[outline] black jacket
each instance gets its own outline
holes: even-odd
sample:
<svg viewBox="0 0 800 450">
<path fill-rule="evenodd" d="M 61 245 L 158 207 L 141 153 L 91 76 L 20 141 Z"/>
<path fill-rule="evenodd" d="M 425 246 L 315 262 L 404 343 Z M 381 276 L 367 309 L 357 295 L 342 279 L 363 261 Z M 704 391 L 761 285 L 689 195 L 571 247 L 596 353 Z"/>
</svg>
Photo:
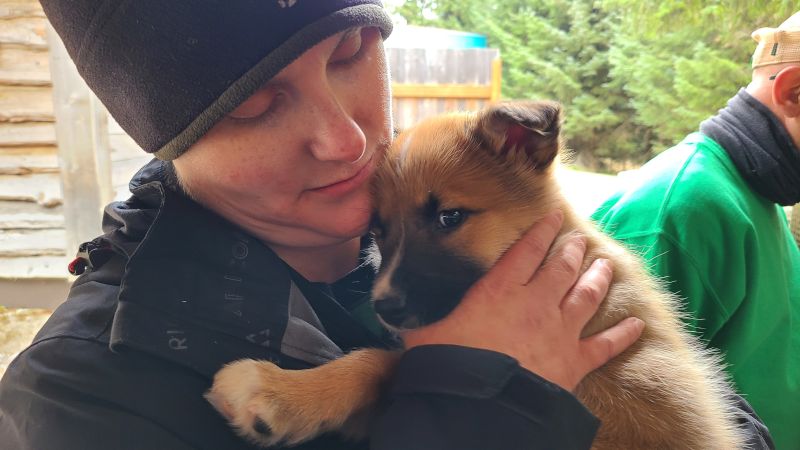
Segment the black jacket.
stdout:
<svg viewBox="0 0 800 450">
<path fill-rule="evenodd" d="M 322 364 L 356 347 L 393 345 L 352 314 L 360 305 L 334 300 L 336 287 L 309 283 L 296 274 L 259 241 L 170 188 L 166 163 L 153 161 L 131 181 L 132 199 L 108 206 L 104 219 L 104 235 L 83 248 L 89 268 L 74 284 L 66 302 L 59 307 L 29 347 L 10 365 L 0 385 L 0 448 L 13 450 L 170 449 L 248 449 L 254 447 L 237 437 L 203 397 L 215 372 L 224 364 L 242 358 L 268 359 L 285 368 L 304 368 Z M 599 422 L 568 393 L 521 368 L 514 360 L 502 354 L 452 346 L 427 346 L 405 353 L 392 385 L 390 408 L 378 421 L 368 447 L 376 449 L 462 449 L 589 448 Z M 368 445 L 343 442 L 331 435 L 298 447 L 305 449 L 326 448 L 359 449 Z M 365 265 L 354 278 L 369 282 L 374 273 Z"/>
</svg>

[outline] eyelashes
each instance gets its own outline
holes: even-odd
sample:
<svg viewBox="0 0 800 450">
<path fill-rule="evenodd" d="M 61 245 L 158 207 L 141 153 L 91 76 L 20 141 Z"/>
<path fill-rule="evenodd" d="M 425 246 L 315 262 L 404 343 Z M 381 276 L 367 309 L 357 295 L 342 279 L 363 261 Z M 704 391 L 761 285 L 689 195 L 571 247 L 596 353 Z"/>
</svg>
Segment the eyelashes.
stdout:
<svg viewBox="0 0 800 450">
<path fill-rule="evenodd" d="M 363 28 L 349 31 L 345 35 L 337 48 L 332 55 L 330 65 L 337 67 L 347 67 L 359 61 L 366 52 L 368 42 L 372 38 L 372 34 L 377 33 L 376 29 L 370 28 Z"/>
<path fill-rule="evenodd" d="M 246 122 L 256 120 L 262 120 L 270 117 L 279 111 L 285 99 L 285 94 L 281 92 L 275 93 L 264 91 L 256 93 L 238 107 L 232 112 L 228 114 L 229 119 L 239 122 Z"/>
</svg>

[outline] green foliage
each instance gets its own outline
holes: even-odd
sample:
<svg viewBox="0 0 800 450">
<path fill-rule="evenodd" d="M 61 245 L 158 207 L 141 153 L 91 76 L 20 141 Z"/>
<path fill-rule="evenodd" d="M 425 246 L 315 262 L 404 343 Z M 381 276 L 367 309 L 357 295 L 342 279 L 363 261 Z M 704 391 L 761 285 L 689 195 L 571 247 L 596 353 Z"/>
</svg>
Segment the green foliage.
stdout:
<svg viewBox="0 0 800 450">
<path fill-rule="evenodd" d="M 635 112 L 635 122 L 651 130 L 647 153 L 655 153 L 668 147 L 696 128 L 700 121 L 715 113 L 740 88 L 746 86 L 750 78 L 749 62 L 756 43 L 749 37 L 752 31 L 763 26 L 776 26 L 793 13 L 790 1 L 743 1 L 727 0 L 705 1 L 663 0 L 655 1 L 605 0 L 603 8 L 617 12 L 620 18 L 610 51 L 613 69 L 611 76 L 623 88 Z"/>
<path fill-rule="evenodd" d="M 706 1 L 688 0 L 505 0 L 501 2 L 470 0 L 408 0 L 396 10 L 412 24 L 435 26 L 482 33 L 488 37 L 490 46 L 500 49 L 503 60 L 503 97 L 516 99 L 549 98 L 559 100 L 565 107 L 564 134 L 570 147 L 578 152 L 580 161 L 596 169 L 603 169 L 609 161 L 643 161 L 679 140 L 717 110 L 749 80 L 749 59 L 754 47 L 750 32 L 760 26 L 776 26 L 792 14 L 793 2 L 782 0 L 761 1 L 725 0 Z"/>
<path fill-rule="evenodd" d="M 742 86 L 747 85 L 749 74 L 746 65 L 732 61 L 721 51 L 709 48 L 704 42 L 698 42 L 673 51 L 659 49 L 654 45 L 649 45 L 634 41 L 627 41 L 615 46 L 610 52 L 613 67 L 612 76 L 622 87 L 635 114 L 636 123 L 651 130 L 650 149 L 661 150 L 675 143 L 688 133 L 696 129 L 699 123 L 724 105 L 727 100 Z"/>
</svg>

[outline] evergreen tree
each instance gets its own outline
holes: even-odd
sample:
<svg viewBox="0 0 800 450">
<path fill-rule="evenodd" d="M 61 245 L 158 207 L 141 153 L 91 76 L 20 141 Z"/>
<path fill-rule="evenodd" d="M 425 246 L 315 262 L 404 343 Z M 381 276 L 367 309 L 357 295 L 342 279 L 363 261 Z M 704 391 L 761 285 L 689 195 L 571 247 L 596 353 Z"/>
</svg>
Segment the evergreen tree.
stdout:
<svg viewBox="0 0 800 450">
<path fill-rule="evenodd" d="M 564 135 L 583 163 L 594 169 L 605 169 L 610 161 L 642 162 L 679 140 L 717 110 L 749 80 L 749 58 L 755 46 L 749 34 L 759 26 L 775 26 L 790 16 L 796 6 L 785 0 L 705 0 L 508 0 L 493 2 L 473 0 L 408 0 L 396 10 L 412 24 L 434 26 L 481 33 L 487 36 L 489 45 L 500 49 L 503 62 L 503 97 L 517 99 L 551 98 L 562 102 L 565 112 Z"/>
<path fill-rule="evenodd" d="M 727 0 L 705 1 L 664 0 L 654 1 L 606 0 L 603 7 L 617 12 L 620 19 L 610 50 L 612 67 L 611 76 L 625 91 L 635 112 L 635 122 L 651 130 L 650 138 L 643 150 L 648 153 L 656 153 L 674 144 L 689 132 L 696 130 L 700 122 L 715 113 L 738 89 L 747 85 L 750 78 L 750 58 L 756 43 L 750 36 L 752 31 L 763 26 L 776 26 L 789 17 L 797 6 L 788 1 L 745 1 Z"/>
</svg>

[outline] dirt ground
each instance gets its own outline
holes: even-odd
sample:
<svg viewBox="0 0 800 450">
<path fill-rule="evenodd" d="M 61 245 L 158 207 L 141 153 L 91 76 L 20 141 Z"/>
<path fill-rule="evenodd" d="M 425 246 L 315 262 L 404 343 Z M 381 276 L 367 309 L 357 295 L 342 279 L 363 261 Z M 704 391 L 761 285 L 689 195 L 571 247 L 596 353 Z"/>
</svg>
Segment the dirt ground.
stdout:
<svg viewBox="0 0 800 450">
<path fill-rule="evenodd" d="M 0 306 L 0 376 L 4 373 L 9 364 L 17 354 L 29 344 L 33 337 L 50 315 L 50 311 L 42 309 L 10 309 Z"/>
</svg>

